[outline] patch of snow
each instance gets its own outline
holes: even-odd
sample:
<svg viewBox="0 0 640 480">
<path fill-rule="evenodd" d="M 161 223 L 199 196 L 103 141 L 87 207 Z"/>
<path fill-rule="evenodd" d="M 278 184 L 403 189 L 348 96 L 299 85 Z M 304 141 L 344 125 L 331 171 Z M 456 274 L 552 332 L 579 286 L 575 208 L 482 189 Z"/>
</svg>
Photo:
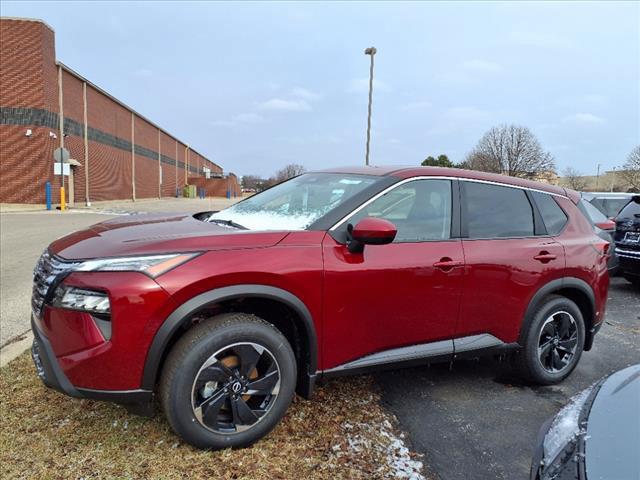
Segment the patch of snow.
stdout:
<svg viewBox="0 0 640 480">
<path fill-rule="evenodd" d="M 403 434 L 396 435 L 391 422 L 385 420 L 377 426 L 359 423 L 355 426 L 347 422 L 342 424 L 343 428 L 347 431 L 345 435 L 349 449 L 358 453 L 375 449 L 386 459 L 386 465 L 381 465 L 379 469 L 380 473 L 390 470 L 392 477 L 411 480 L 426 480 L 422 474 L 423 466 L 422 462 L 411 458 L 410 452 L 405 443 Z M 375 442 L 371 440 L 381 437 L 385 440 L 381 442 Z M 339 447 L 333 446 L 334 452 L 339 451 Z M 365 434 L 353 433 L 359 430 Z"/>
<path fill-rule="evenodd" d="M 282 214 L 277 212 L 262 210 L 264 211 L 247 212 L 231 208 L 212 214 L 208 219 L 230 220 L 251 230 L 265 231 L 268 230 L 282 230 L 286 231 L 297 230 L 303 230 L 321 216 L 325 212 L 319 211 L 306 214 Z"/>
</svg>

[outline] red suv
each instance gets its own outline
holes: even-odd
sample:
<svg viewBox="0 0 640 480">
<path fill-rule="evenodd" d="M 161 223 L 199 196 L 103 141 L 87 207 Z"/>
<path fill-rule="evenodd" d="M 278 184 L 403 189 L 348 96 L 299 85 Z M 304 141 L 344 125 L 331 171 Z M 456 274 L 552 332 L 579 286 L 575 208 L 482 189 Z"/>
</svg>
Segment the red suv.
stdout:
<svg viewBox="0 0 640 480">
<path fill-rule="evenodd" d="M 150 414 L 156 394 L 173 429 L 189 443 L 202 448 L 245 447 L 268 433 L 283 416 L 295 392 L 309 398 L 318 379 L 380 368 L 445 361 L 484 354 L 509 354 L 522 375 L 530 382 L 549 385 L 565 379 L 575 367 L 583 350 L 589 350 L 603 319 L 609 281 L 607 273 L 607 242 L 600 239 L 576 206 L 580 194 L 557 187 L 503 176 L 462 170 L 426 167 L 338 169 L 304 174 L 251 197 L 223 211 L 196 214 L 130 216 L 107 221 L 53 242 L 36 265 L 32 300 L 33 358 L 44 383 L 71 396 L 115 401 L 140 414 Z"/>
</svg>

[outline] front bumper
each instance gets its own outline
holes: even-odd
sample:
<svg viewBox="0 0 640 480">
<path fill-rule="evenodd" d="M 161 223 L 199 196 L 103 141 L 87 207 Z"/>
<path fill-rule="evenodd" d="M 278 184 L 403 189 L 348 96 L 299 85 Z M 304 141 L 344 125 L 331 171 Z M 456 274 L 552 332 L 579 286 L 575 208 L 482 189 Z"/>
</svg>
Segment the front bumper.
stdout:
<svg viewBox="0 0 640 480">
<path fill-rule="evenodd" d="M 633 249 L 625 246 L 618 245 L 615 249 L 615 252 L 619 260 L 619 270 L 624 275 L 640 276 L 640 250 Z"/>
<path fill-rule="evenodd" d="M 38 375 L 46 386 L 72 397 L 114 402 L 123 405 L 132 413 L 150 417 L 153 413 L 153 392 L 145 390 L 127 390 L 123 391 L 109 390 L 96 390 L 76 387 L 69 381 L 59 364 L 50 342 L 45 335 L 38 327 L 32 316 L 31 327 L 34 335 L 34 339 L 31 351 L 32 356 Z"/>
</svg>

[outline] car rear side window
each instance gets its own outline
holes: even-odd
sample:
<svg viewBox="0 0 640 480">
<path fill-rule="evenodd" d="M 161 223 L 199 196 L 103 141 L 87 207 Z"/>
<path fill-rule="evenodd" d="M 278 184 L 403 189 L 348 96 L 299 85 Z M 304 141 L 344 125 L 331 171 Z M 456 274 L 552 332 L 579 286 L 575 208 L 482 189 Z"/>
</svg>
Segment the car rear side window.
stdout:
<svg viewBox="0 0 640 480">
<path fill-rule="evenodd" d="M 468 238 L 476 239 L 485 238 L 508 238 L 534 236 L 534 230 L 533 209 L 523 189 L 488 184 L 473 182 L 462 182 L 465 194 L 465 214 L 467 234 Z"/>
<path fill-rule="evenodd" d="M 541 215 L 547 231 L 548 235 L 557 235 L 562 230 L 568 219 L 564 211 L 560 207 L 552 196 L 548 194 L 537 192 L 532 192 L 535 202 Z"/>
</svg>

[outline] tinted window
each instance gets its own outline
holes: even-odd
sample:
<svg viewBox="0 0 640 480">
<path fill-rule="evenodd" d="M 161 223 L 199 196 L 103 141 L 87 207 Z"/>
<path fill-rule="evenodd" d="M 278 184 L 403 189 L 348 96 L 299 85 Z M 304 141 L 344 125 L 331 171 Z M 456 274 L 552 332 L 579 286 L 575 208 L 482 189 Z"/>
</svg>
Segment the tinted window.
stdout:
<svg viewBox="0 0 640 480">
<path fill-rule="evenodd" d="M 471 182 L 463 182 L 466 201 L 466 219 L 468 238 L 499 238 L 532 236 L 534 232 L 533 211 L 525 192 L 521 189 Z"/>
<path fill-rule="evenodd" d="M 451 219 L 451 182 L 447 180 L 417 180 L 406 183 L 391 190 L 374 201 L 352 217 L 349 222 L 354 225 L 361 219 L 365 217 L 373 217 L 387 219 L 396 226 L 398 231 L 394 243 L 450 239 Z"/>
<path fill-rule="evenodd" d="M 627 204 L 620 212 L 618 216 L 620 218 L 638 218 L 637 215 L 640 216 L 640 202 L 635 202 L 637 201 L 633 200 Z"/>
<path fill-rule="evenodd" d="M 567 221 L 567 216 L 551 195 L 537 192 L 532 192 L 535 202 L 542 217 L 548 234 L 551 235 L 557 235 L 563 228 Z"/>
<path fill-rule="evenodd" d="M 609 198 L 605 197 L 595 197 L 589 202 L 597 208 L 609 218 L 614 218 L 627 203 L 629 202 L 630 198 L 628 197 L 613 197 Z"/>
</svg>

